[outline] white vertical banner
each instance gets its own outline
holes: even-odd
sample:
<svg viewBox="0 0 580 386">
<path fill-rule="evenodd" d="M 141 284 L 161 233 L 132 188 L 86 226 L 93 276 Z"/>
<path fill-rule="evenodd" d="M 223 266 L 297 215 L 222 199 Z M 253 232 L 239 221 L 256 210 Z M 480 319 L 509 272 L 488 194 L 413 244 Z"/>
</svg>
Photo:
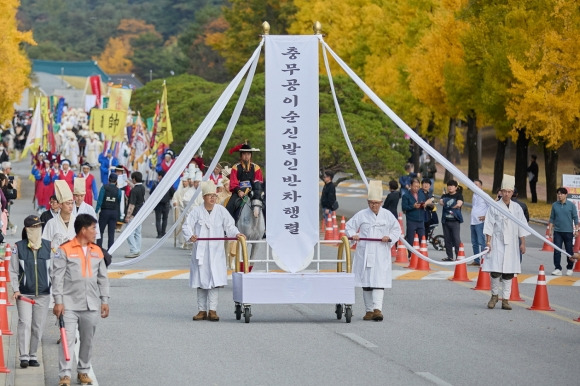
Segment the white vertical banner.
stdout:
<svg viewBox="0 0 580 386">
<path fill-rule="evenodd" d="M 579 218 L 580 218 L 580 175 L 576 175 L 562 174 L 562 186 L 568 190 L 567 200 L 571 201 L 575 205 L 577 209 Z"/>
<path fill-rule="evenodd" d="M 265 36 L 266 66 L 266 150 L 267 184 L 266 204 L 267 208 L 266 231 L 267 241 L 278 261 L 281 268 L 294 273 L 306 267 L 312 259 L 314 248 L 319 238 L 319 218 L 318 191 L 319 169 L 318 163 L 319 147 L 319 133 L 318 36 L 271 36 Z"/>
</svg>

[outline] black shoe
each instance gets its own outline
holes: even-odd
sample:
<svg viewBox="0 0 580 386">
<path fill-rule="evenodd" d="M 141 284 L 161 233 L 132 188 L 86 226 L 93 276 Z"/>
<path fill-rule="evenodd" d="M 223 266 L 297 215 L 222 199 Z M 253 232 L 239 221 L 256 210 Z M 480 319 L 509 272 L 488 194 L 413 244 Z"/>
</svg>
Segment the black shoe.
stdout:
<svg viewBox="0 0 580 386">
<path fill-rule="evenodd" d="M 34 367 L 39 367 L 40 365 L 40 363 L 36 360 L 29 360 L 29 366 Z"/>
<path fill-rule="evenodd" d="M 442 259 L 442 261 L 455 261 L 453 259 L 449 258 L 446 258 Z"/>
<path fill-rule="evenodd" d="M 29 361 L 27 360 L 21 360 L 20 363 L 20 367 L 23 368 L 27 368 L 29 365 Z"/>
<path fill-rule="evenodd" d="M 156 235 L 158 236 L 155 238 L 160 239 L 164 236 L 160 235 Z"/>
</svg>

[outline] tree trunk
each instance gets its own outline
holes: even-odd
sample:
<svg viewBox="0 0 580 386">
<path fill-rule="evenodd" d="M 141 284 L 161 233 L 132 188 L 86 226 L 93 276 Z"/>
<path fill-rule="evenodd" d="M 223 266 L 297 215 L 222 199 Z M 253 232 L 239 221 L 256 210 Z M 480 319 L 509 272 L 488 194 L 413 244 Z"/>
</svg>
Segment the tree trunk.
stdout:
<svg viewBox="0 0 580 386">
<path fill-rule="evenodd" d="M 446 159 L 453 162 L 454 156 L 454 152 L 456 132 L 456 118 L 450 118 L 449 125 L 448 137 L 446 153 Z M 452 174 L 447 169 L 445 172 L 444 181 L 445 183 L 453 178 Z"/>
<path fill-rule="evenodd" d="M 551 204 L 557 200 L 556 194 L 557 184 L 558 153 L 556 150 L 546 148 L 544 144 L 545 169 L 546 181 L 546 191 L 547 203 Z"/>
<path fill-rule="evenodd" d="M 468 157 L 468 178 L 471 180 L 479 179 L 479 173 L 478 150 L 478 133 L 476 125 L 476 113 L 472 110 L 469 115 L 467 119 L 467 133 L 466 137 Z"/>
<path fill-rule="evenodd" d="M 504 170 L 504 166 L 505 152 L 507 144 L 507 139 L 502 141 L 502 140 L 497 139 L 497 147 L 495 159 L 494 164 L 494 177 L 493 181 L 492 194 L 496 194 L 500 190 L 503 177 Z"/>
<path fill-rule="evenodd" d="M 524 199 L 527 198 L 527 173 L 528 149 L 529 139 L 526 135 L 526 129 L 524 128 L 518 131 L 518 138 L 516 144 L 516 152 L 515 175 L 515 187 L 518 192 L 518 198 Z"/>
</svg>

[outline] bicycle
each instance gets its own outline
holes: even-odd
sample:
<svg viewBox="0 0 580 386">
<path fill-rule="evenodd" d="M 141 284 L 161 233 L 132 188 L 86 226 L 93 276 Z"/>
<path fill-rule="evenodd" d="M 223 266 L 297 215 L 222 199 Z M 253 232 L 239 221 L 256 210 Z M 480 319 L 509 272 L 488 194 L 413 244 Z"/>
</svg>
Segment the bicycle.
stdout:
<svg viewBox="0 0 580 386">
<path fill-rule="evenodd" d="M 442 235 L 434 235 L 434 231 L 436 227 L 440 224 L 431 224 L 428 231 L 427 235 L 427 239 L 431 244 L 435 250 L 439 251 L 443 251 L 445 248 L 445 243 L 444 236 Z"/>
</svg>

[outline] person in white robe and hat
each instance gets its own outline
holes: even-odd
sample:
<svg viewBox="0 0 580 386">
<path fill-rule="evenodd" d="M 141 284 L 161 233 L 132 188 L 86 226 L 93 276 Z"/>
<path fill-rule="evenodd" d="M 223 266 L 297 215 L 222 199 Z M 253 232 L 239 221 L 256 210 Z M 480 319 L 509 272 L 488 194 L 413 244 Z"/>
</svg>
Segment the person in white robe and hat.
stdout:
<svg viewBox="0 0 580 386">
<path fill-rule="evenodd" d="M 74 198 L 73 213 L 75 217 L 80 214 L 88 214 L 97 219 L 98 219 L 97 215 L 92 205 L 90 205 L 85 202 L 86 188 L 86 183 L 85 178 L 77 177 L 74 181 L 73 200 Z M 96 239 L 100 239 L 100 232 L 98 222 L 97 224 L 97 234 Z"/>
<path fill-rule="evenodd" d="M 197 288 L 198 314 L 193 317 L 194 321 L 202 320 L 219 321 L 217 313 L 218 297 L 218 289 L 227 284 L 227 272 L 225 256 L 224 242 L 219 240 L 197 240 L 201 238 L 222 238 L 224 234 L 228 237 L 246 237 L 240 233 L 228 211 L 222 206 L 217 204 L 218 198 L 215 184 L 210 181 L 205 181 L 200 184 L 203 197 L 203 204 L 192 208 L 181 228 L 185 239 L 194 244 L 192 251 L 192 257 L 190 267 L 190 288 Z"/>
<path fill-rule="evenodd" d="M 508 301 L 511 293 L 511 285 L 514 274 L 521 273 L 520 252 L 524 254 L 526 249 L 525 238 L 530 233 L 493 207 L 489 207 L 485 217 L 484 228 L 484 234 L 486 238 L 486 246 L 489 250 L 482 266 L 482 271 L 491 273 L 491 298 L 488 303 L 488 308 L 493 309 L 498 302 L 500 283 L 502 283 L 502 309 L 511 310 L 512 308 Z M 527 223 L 521 206 L 511 200 L 514 191 L 515 177 L 504 173 L 500 193 L 502 197 L 497 203 L 519 220 Z"/>
<path fill-rule="evenodd" d="M 353 262 L 353 272 L 355 276 L 355 286 L 363 288 L 363 296 L 366 312 L 362 320 L 383 321 L 382 311 L 384 288 L 392 288 L 392 273 L 391 248 L 398 240 L 401 235 L 401 230 L 398 221 L 391 212 L 383 208 L 383 195 L 382 182 L 378 180 L 370 180 L 368 191 L 368 208 L 362 210 L 355 214 L 346 224 L 346 234 L 358 243 Z M 359 240 L 366 238 L 376 239 L 375 241 Z"/>
<path fill-rule="evenodd" d="M 74 203 L 73 194 L 67 182 L 63 180 L 58 180 L 54 182 L 56 198 L 60 206 L 60 210 L 58 214 L 47 222 L 42 233 L 42 238 L 51 242 L 53 248 L 57 248 L 63 243 L 73 239 L 76 235 L 74 227 L 74 222 L 76 217 L 73 213 Z"/>
</svg>

